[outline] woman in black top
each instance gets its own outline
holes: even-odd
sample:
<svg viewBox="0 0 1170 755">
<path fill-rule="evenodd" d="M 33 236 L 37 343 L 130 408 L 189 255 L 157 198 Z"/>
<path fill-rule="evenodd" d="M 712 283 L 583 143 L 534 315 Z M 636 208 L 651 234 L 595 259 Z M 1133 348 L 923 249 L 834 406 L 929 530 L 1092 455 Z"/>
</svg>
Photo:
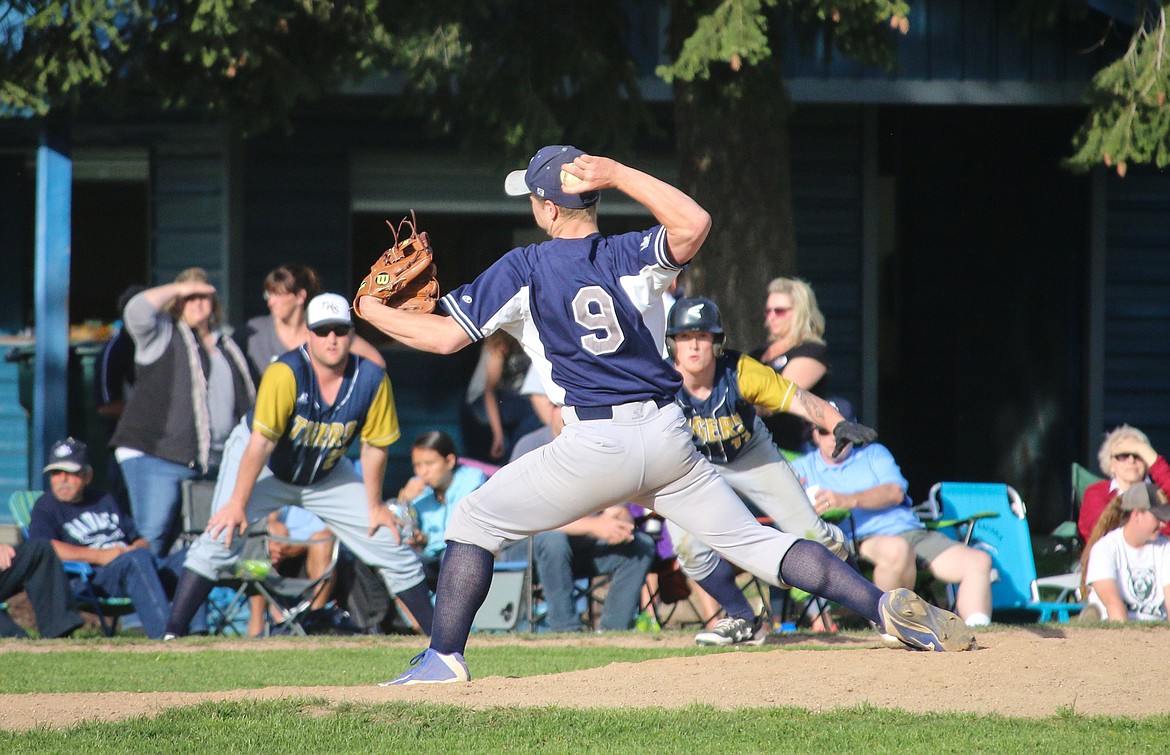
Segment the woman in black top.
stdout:
<svg viewBox="0 0 1170 755">
<path fill-rule="evenodd" d="M 827 347 L 823 339 L 825 319 L 817 304 L 815 293 L 806 281 L 780 277 L 769 282 L 765 311 L 766 341 L 751 352 L 751 356 L 769 366 L 796 385 L 824 398 L 828 387 L 829 366 L 827 359 Z M 777 445 L 784 450 L 801 451 L 807 441 L 807 423 L 794 415 L 782 413 L 764 419 Z"/>
</svg>

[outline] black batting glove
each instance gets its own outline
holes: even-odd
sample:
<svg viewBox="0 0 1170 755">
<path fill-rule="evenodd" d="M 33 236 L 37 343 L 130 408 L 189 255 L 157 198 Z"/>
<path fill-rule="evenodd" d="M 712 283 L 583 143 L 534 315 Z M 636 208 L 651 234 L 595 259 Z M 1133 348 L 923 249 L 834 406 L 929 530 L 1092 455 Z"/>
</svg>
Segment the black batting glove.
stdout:
<svg viewBox="0 0 1170 755">
<path fill-rule="evenodd" d="M 859 423 L 842 420 L 833 429 L 833 434 L 836 440 L 832 458 L 836 459 L 842 452 L 847 444 L 852 443 L 856 448 L 876 440 L 877 432 L 873 429 Z"/>
</svg>

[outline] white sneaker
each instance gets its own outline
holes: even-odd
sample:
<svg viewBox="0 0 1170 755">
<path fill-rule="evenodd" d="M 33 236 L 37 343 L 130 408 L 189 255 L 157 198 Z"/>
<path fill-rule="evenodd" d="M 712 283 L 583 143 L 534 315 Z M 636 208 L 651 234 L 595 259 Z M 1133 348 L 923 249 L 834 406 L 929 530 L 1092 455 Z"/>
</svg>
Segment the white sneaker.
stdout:
<svg viewBox="0 0 1170 755">
<path fill-rule="evenodd" d="M 696 644 L 707 646 L 750 645 L 758 645 L 763 643 L 766 635 L 762 623 L 757 618 L 754 622 L 739 618 L 725 617 L 717 622 L 714 628 L 700 632 L 695 637 Z"/>
</svg>

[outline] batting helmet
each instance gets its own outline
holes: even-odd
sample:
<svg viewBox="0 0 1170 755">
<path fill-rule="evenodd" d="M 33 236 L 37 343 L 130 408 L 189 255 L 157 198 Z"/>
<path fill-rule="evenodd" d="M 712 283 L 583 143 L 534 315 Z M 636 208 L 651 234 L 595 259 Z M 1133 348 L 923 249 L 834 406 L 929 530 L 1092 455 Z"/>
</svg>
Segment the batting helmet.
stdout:
<svg viewBox="0 0 1170 755">
<path fill-rule="evenodd" d="M 666 342 L 669 355 L 673 358 L 675 354 L 674 336 L 679 333 L 694 331 L 712 333 L 714 342 L 713 352 L 717 358 L 723 354 L 723 344 L 725 336 L 718 307 L 712 300 L 701 297 L 679 299 L 673 306 L 669 314 L 666 335 Z"/>
</svg>

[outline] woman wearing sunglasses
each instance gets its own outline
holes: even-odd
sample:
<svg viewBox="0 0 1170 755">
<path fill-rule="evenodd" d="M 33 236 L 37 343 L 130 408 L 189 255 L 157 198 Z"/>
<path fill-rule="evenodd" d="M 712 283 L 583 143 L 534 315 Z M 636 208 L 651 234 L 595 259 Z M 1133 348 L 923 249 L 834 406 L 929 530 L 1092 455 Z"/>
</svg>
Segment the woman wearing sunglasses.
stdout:
<svg viewBox="0 0 1170 755">
<path fill-rule="evenodd" d="M 769 282 L 764 317 L 767 334 L 766 340 L 749 355 L 767 365 L 796 386 L 823 398 L 827 389 L 829 369 L 826 355 L 827 349 L 824 339 L 825 319 L 817 304 L 816 296 L 809 284 L 802 280 L 780 277 Z M 803 451 L 808 440 L 809 424 L 791 414 L 778 413 L 770 416 L 765 411 L 762 415 L 778 447 L 793 451 Z"/>
<path fill-rule="evenodd" d="M 1082 543 L 1087 543 L 1095 525 L 1110 500 L 1133 486 L 1150 480 L 1166 493 L 1170 495 L 1170 466 L 1165 458 L 1153 449 L 1145 433 L 1128 425 L 1122 425 L 1107 434 L 1098 452 L 1098 460 L 1101 470 L 1108 479 L 1097 482 L 1086 488 L 1078 518 L 1078 535 Z M 1170 535 L 1170 523 L 1161 532 Z"/>
</svg>

